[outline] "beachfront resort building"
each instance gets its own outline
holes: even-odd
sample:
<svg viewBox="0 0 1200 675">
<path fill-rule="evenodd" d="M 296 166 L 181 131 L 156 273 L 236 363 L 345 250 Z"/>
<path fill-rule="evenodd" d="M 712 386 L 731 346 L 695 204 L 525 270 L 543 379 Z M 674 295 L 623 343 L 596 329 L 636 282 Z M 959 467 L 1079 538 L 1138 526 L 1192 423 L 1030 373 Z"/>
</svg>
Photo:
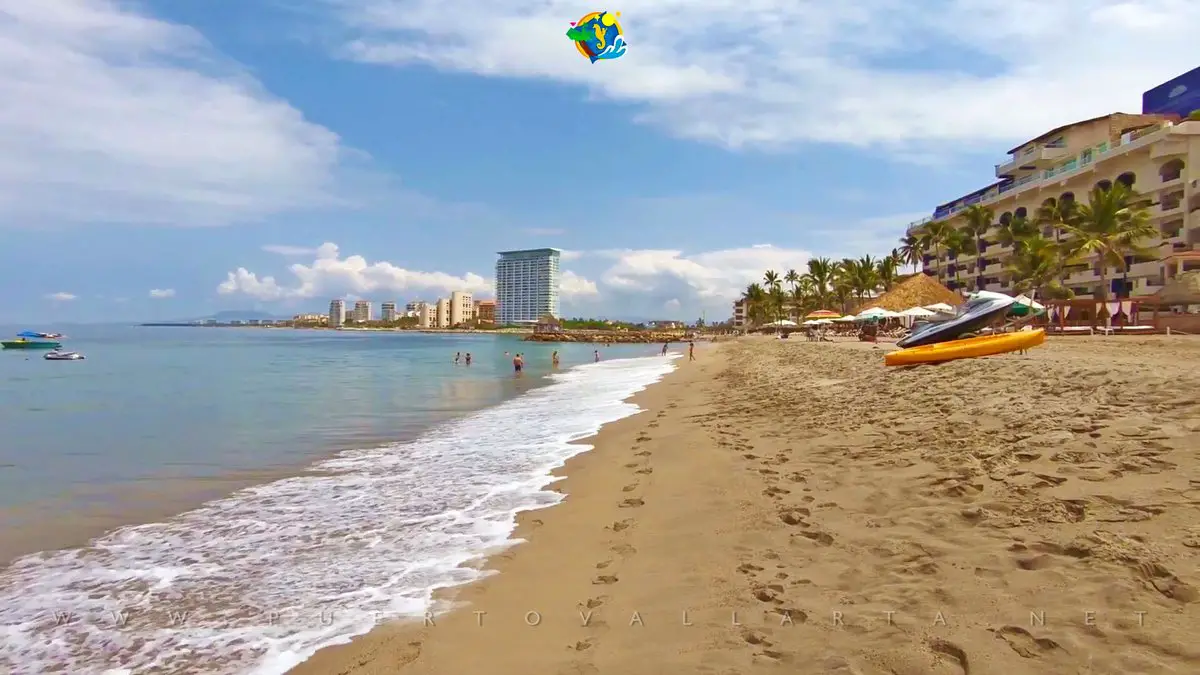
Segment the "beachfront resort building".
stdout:
<svg viewBox="0 0 1200 675">
<path fill-rule="evenodd" d="M 559 316 L 559 263 L 562 251 L 551 248 L 538 249 L 500 252 L 496 267 L 495 287 L 496 299 L 496 322 L 502 325 L 517 324 L 536 324 L 542 315 Z"/>
<path fill-rule="evenodd" d="M 1147 199 L 1152 220 L 1159 233 L 1157 240 L 1141 242 L 1154 256 L 1126 258 L 1126 269 L 1104 269 L 1108 297 L 1135 297 L 1153 294 L 1179 273 L 1200 267 L 1200 143 L 1200 121 L 1188 120 L 1184 107 L 1200 108 L 1200 100 L 1172 104 L 1170 92 L 1189 91 L 1179 80 L 1192 79 L 1193 97 L 1200 96 L 1200 68 L 1145 93 L 1142 114 L 1114 113 L 1061 126 L 1016 146 L 994 168 L 997 182 L 937 207 L 932 216 L 908 225 L 907 234 L 918 233 L 931 222 L 944 221 L 959 228 L 966 224 L 961 212 L 976 203 L 992 209 L 997 219 L 992 228 L 978 237 L 980 250 L 976 254 L 940 255 L 928 250 L 923 257 L 924 270 L 952 289 L 1013 292 L 1012 284 L 1003 271 L 1012 247 L 1001 243 L 1000 230 L 1015 218 L 1036 219 L 1040 209 L 1066 201 L 1086 202 L 1091 189 L 1123 182 Z M 1067 267 L 1065 282 L 1078 298 L 1095 297 L 1100 290 L 1102 269 L 1096 255 Z M 1042 235 L 1052 239 L 1064 237 L 1064 233 L 1048 225 L 1042 227 Z"/>
<path fill-rule="evenodd" d="M 436 303 L 420 303 L 417 308 L 418 326 L 426 329 L 439 327 Z"/>
<path fill-rule="evenodd" d="M 473 298 L 471 293 L 463 291 L 452 291 L 449 302 L 449 325 L 455 327 L 474 321 L 475 308 Z"/>
<path fill-rule="evenodd" d="M 381 320 L 385 322 L 395 322 L 398 318 L 397 308 L 395 302 L 390 301 L 381 303 Z"/>
<path fill-rule="evenodd" d="M 747 302 L 743 299 L 739 299 L 733 303 L 733 327 L 736 329 L 744 328 L 747 324 Z"/>
<path fill-rule="evenodd" d="M 345 301 L 341 299 L 335 299 L 330 302 L 328 317 L 328 325 L 331 327 L 340 327 L 344 325 L 346 320 L 346 312 Z"/>
<path fill-rule="evenodd" d="M 358 323 L 364 323 L 372 320 L 372 303 L 367 300 L 356 300 L 353 309 L 351 312 L 351 321 Z"/>
<path fill-rule="evenodd" d="M 496 302 L 488 300 L 477 300 L 474 304 L 474 315 L 477 323 L 495 323 L 496 315 Z"/>
</svg>

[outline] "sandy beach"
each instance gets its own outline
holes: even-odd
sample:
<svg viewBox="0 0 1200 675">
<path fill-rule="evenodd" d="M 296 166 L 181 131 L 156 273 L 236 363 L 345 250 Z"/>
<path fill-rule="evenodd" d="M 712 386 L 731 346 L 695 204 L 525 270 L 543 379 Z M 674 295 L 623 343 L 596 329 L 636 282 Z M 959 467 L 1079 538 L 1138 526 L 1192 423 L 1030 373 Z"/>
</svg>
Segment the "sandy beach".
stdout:
<svg viewBox="0 0 1200 675">
<path fill-rule="evenodd" d="M 596 449 L 570 460 L 557 487 L 569 496 L 561 505 L 522 515 L 517 536 L 528 540 L 486 561 L 496 575 L 448 594 L 431 621 L 385 625 L 346 645 L 325 649 L 291 672 L 297 675 L 542 674 L 549 675 L 796 672 L 847 675 L 1200 673 L 1200 457 L 1200 340 L 1193 338 L 1056 338 L 1027 353 L 907 369 L 886 369 L 880 345 L 748 339 L 716 345 L 633 399 L 646 411 L 607 426 L 592 441 Z"/>
</svg>

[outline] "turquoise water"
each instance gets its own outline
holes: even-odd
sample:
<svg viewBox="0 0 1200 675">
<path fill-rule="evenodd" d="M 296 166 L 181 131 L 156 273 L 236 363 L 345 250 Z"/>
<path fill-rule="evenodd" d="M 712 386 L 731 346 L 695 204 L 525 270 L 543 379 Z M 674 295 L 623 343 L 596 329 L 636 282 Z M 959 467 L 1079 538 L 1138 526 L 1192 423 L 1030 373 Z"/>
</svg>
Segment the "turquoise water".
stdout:
<svg viewBox="0 0 1200 675">
<path fill-rule="evenodd" d="M 675 367 L 653 344 L 601 347 L 602 363 L 591 363 L 594 346 L 524 343 L 517 336 L 195 328 L 81 327 L 68 330 L 67 347 L 87 354 L 86 362 L 50 362 L 22 352 L 0 352 L 0 543 L 9 532 L 51 533 L 121 504 L 121 522 L 146 524 L 88 531 L 80 549 L 25 556 L 0 569 L 0 672 L 143 673 L 281 673 L 320 647 L 368 630 L 380 620 L 425 613 L 434 589 L 469 581 L 480 573 L 461 565 L 508 542 L 517 512 L 554 504 L 561 496 L 545 490 L 552 469 L 586 447 L 574 444 L 607 422 L 638 412 L 625 399 Z M 526 354 L 526 372 L 516 378 L 507 351 Z M 16 553 L 52 548 L 26 536 Z M 453 364 L 455 351 L 474 354 L 472 366 Z M 230 475 L 253 485 L 229 494 Z M 550 352 L 560 350 L 562 366 L 552 373 Z"/>
</svg>

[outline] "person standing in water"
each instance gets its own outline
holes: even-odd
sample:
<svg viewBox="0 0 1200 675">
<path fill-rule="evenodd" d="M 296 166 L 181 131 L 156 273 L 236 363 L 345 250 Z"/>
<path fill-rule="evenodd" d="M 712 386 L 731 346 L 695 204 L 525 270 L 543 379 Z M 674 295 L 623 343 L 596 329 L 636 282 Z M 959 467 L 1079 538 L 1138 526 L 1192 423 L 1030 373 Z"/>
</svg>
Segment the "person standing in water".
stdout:
<svg viewBox="0 0 1200 675">
<path fill-rule="evenodd" d="M 663 356 L 667 355 L 668 351 L 669 342 L 664 342 L 661 353 Z"/>
<path fill-rule="evenodd" d="M 695 347 L 694 342 L 689 342 L 689 352 L 688 350 L 689 361 L 695 361 L 694 349 Z"/>
<path fill-rule="evenodd" d="M 465 358 L 465 365 L 470 366 L 472 361 L 472 357 L 470 353 L 466 353 Z"/>
<path fill-rule="evenodd" d="M 594 353 L 594 358 L 595 362 L 599 362 L 600 360 L 599 350 L 595 350 Z"/>
<path fill-rule="evenodd" d="M 456 354 L 454 358 L 454 362 L 456 365 L 459 364 L 461 357 L 461 352 L 456 352 Z"/>
<path fill-rule="evenodd" d="M 515 374 L 520 375 L 523 369 L 523 360 L 521 354 L 518 353 L 514 356 L 513 361 L 513 365 Z"/>
<path fill-rule="evenodd" d="M 560 362 L 559 358 L 558 351 L 554 351 L 552 354 L 552 367 L 558 367 Z"/>
</svg>

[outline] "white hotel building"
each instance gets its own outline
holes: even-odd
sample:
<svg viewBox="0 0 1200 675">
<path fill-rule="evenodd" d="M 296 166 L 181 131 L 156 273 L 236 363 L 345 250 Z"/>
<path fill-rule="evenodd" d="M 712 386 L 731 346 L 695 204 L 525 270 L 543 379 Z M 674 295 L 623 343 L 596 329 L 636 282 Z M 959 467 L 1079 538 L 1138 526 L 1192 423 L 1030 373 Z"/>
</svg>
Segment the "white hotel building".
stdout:
<svg viewBox="0 0 1200 675">
<path fill-rule="evenodd" d="M 561 253 L 560 249 L 544 248 L 538 249 L 500 252 L 496 267 L 495 291 L 496 297 L 496 324 L 536 324 L 540 317 L 547 314 L 557 317 L 559 313 L 559 264 Z"/>
</svg>

